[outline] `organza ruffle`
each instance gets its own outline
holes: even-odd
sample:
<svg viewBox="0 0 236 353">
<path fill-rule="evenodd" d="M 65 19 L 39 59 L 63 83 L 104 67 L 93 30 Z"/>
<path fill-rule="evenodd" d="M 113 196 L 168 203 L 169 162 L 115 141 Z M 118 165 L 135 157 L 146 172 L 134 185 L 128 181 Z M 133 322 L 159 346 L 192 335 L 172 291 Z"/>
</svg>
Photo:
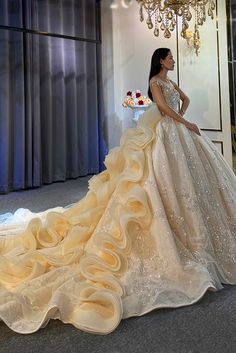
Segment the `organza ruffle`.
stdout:
<svg viewBox="0 0 236 353">
<path fill-rule="evenodd" d="M 155 131 L 154 126 L 161 117 L 160 113 L 156 110 L 155 114 L 151 113 L 150 118 L 145 124 L 141 119 L 136 129 L 128 129 L 122 136 L 120 146 L 111 150 L 105 160 L 106 170 L 90 179 L 89 184 L 89 190 L 86 196 L 76 204 L 61 212 L 51 211 L 36 215 L 31 219 L 24 230 L 19 234 L 14 234 L 14 222 L 2 225 L 1 234 L 5 231 L 5 235 L 0 238 L 1 255 L 0 260 L 0 318 L 12 329 L 21 333 L 32 333 L 45 324 L 51 318 L 58 318 L 64 322 L 71 323 L 77 327 L 88 332 L 105 333 L 113 331 L 123 316 L 122 299 L 125 293 L 120 278 L 127 270 L 127 260 L 132 246 L 130 238 L 134 236 L 137 225 L 143 229 L 148 228 L 151 220 L 151 213 L 150 204 L 146 193 L 142 186 L 146 176 L 145 162 L 145 150 L 152 142 L 155 137 Z"/>
</svg>

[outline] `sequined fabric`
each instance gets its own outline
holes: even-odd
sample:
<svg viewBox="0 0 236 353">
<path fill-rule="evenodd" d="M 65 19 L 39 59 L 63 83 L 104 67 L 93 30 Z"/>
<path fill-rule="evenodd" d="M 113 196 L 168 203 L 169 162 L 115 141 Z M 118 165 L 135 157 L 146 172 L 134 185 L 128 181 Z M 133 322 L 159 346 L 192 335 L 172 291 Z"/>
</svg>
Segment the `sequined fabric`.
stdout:
<svg viewBox="0 0 236 353">
<path fill-rule="evenodd" d="M 175 88 L 171 80 L 165 81 L 164 81 L 161 79 L 157 79 L 157 83 L 161 88 L 167 104 L 174 110 L 177 111 L 179 110 L 180 95 L 178 91 Z"/>
<path fill-rule="evenodd" d="M 203 295 L 207 288 L 218 290 L 223 288 L 222 283 L 236 284 L 236 177 L 227 163 L 207 136 L 201 131 L 201 137 L 190 131 L 182 124 L 169 117 L 165 117 L 159 121 L 156 127 L 156 138 L 147 156 L 149 174 L 143 185 L 151 201 L 153 216 L 152 224 L 149 230 L 140 231 L 138 236 L 132 241 L 134 245 L 129 260 L 129 267 L 124 280 L 127 295 L 124 301 L 125 315 L 130 316 L 130 311 L 133 307 L 132 315 L 140 315 L 151 310 L 156 307 L 175 307 L 194 303 Z M 173 110 L 178 111 L 180 95 L 172 83 L 158 80 L 167 103 Z"/>
<path fill-rule="evenodd" d="M 105 158 L 106 170 L 90 179 L 88 193 L 82 200 L 66 209 L 48 210 L 40 214 L 25 213 L 20 221 L 19 213 L 8 222 L 0 226 L 0 317 L 13 331 L 30 334 L 46 324 L 51 318 L 55 318 L 88 332 L 105 334 L 114 330 L 122 318 L 145 314 L 151 310 L 163 307 L 176 307 L 193 304 L 201 298 L 208 289 L 215 291 L 223 288 L 223 283 L 236 284 L 236 176 L 220 153 L 203 131 L 199 136 L 168 116 L 162 116 L 154 104 L 139 120 L 136 128 L 125 131 L 121 138 L 120 146 L 113 148 Z M 173 84 L 161 82 L 161 86 L 167 103 L 173 110 L 178 110 L 179 95 Z"/>
</svg>

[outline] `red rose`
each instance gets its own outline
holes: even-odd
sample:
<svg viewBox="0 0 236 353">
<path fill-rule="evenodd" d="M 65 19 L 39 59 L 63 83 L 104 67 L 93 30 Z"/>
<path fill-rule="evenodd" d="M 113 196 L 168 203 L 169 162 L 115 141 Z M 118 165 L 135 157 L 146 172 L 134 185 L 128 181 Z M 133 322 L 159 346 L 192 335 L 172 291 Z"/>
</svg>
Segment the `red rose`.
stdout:
<svg viewBox="0 0 236 353">
<path fill-rule="evenodd" d="M 144 104 L 143 100 L 139 100 L 138 104 L 140 105 L 144 105 Z"/>
<path fill-rule="evenodd" d="M 128 91 L 127 94 L 127 96 L 132 96 L 132 92 L 130 91 Z"/>
<path fill-rule="evenodd" d="M 136 98 L 138 98 L 142 95 L 140 93 L 136 93 Z"/>
</svg>

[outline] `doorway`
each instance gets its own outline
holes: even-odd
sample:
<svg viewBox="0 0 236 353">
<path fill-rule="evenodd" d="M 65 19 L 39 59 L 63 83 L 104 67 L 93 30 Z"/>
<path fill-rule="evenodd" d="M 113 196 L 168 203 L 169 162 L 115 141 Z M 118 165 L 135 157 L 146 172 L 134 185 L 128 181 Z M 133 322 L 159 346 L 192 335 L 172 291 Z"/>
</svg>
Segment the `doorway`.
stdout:
<svg viewBox="0 0 236 353">
<path fill-rule="evenodd" d="M 236 113 L 235 115 L 236 109 L 236 0 L 226 0 L 227 20 L 227 24 L 228 46 L 228 61 L 229 75 L 230 97 L 231 123 L 232 150 L 233 156 L 233 169 L 236 174 Z"/>
</svg>

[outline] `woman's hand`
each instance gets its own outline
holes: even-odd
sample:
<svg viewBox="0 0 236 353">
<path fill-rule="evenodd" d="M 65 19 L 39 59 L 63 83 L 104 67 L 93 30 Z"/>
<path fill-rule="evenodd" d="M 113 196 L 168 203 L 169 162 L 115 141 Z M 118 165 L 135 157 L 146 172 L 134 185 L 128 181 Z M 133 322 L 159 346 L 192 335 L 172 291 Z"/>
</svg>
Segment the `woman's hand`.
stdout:
<svg viewBox="0 0 236 353">
<path fill-rule="evenodd" d="M 201 134 L 199 129 L 197 125 L 189 122 L 190 121 L 186 121 L 185 125 L 189 130 L 193 131 L 200 136 L 201 136 Z"/>
<path fill-rule="evenodd" d="M 182 117 L 185 115 L 185 111 L 181 109 L 179 113 Z"/>
</svg>

